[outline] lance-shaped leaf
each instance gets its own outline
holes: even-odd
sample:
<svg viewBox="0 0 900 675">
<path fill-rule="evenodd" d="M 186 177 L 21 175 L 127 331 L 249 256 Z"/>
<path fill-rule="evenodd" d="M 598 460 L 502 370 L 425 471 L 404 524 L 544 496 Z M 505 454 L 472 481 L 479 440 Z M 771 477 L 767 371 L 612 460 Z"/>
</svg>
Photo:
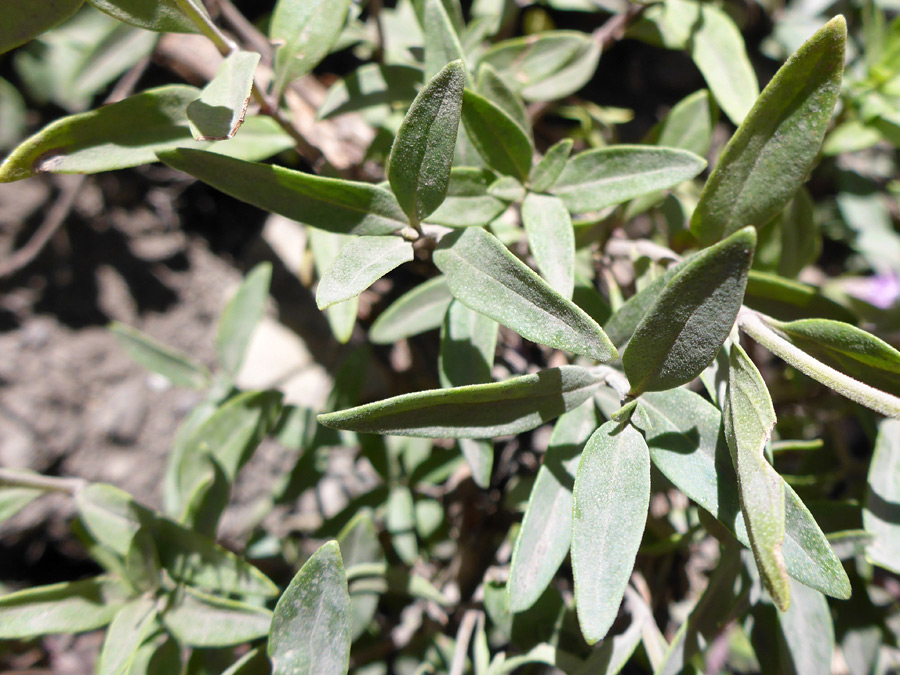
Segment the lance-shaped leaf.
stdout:
<svg viewBox="0 0 900 675">
<path fill-rule="evenodd" d="M 177 0 L 87 0 L 90 4 L 122 22 L 144 29 L 159 32 L 190 33 L 200 32 L 199 27 L 192 18 L 185 13 Z M 198 8 L 198 0 L 191 0 L 189 4 L 192 11 L 206 13 L 201 4 Z"/>
<path fill-rule="evenodd" d="M 439 375 L 442 386 L 449 387 L 483 383 L 491 381 L 491 369 L 493 365 L 498 332 L 498 324 L 484 315 L 470 309 L 458 301 L 453 301 L 446 314 L 442 328 L 439 361 Z"/>
<path fill-rule="evenodd" d="M 574 143 L 573 139 L 563 139 L 549 148 L 544 156 L 532 169 L 530 180 L 531 189 L 537 192 L 545 192 L 553 186 L 565 168 Z"/>
<path fill-rule="evenodd" d="M 461 112 L 463 91 L 466 76 L 463 61 L 453 61 L 447 65 L 429 81 L 413 102 L 396 136 L 391 151 L 388 175 L 391 187 L 399 203 L 413 224 L 417 224 L 437 209 L 446 197 Z"/>
<path fill-rule="evenodd" d="M 101 575 L 94 578 L 26 589 L 0 597 L 0 639 L 25 639 L 40 635 L 60 633 L 76 633 L 94 630 L 108 624 L 119 610 L 125 605 L 133 591 L 123 581 Z"/>
<path fill-rule="evenodd" d="M 274 93 L 279 97 L 287 85 L 310 72 L 330 52 L 344 25 L 351 0 L 280 0 L 275 6 L 270 25 L 269 36 L 272 42 L 280 45 L 276 51 L 274 66 L 275 74 Z"/>
<path fill-rule="evenodd" d="M 633 394 L 676 387 L 695 378 L 712 362 L 731 330 L 742 302 L 756 241 L 755 229 L 747 227 L 720 243 L 702 251 L 685 264 L 671 280 L 637 327 L 623 356 L 623 364 Z"/>
<path fill-rule="evenodd" d="M 317 275 L 321 278 L 338 258 L 342 249 L 352 241 L 353 237 L 349 235 L 313 230 L 309 235 L 309 243 Z M 325 308 L 326 318 L 336 339 L 341 343 L 347 343 L 352 335 L 358 313 L 359 298 L 352 295 L 349 299 L 335 303 Z"/>
<path fill-rule="evenodd" d="M 344 568 L 338 543 L 334 540 L 322 546 L 301 568 L 277 603 L 268 644 L 268 653 L 272 661 L 274 675 L 316 675 L 320 673 L 345 673 L 349 667 L 351 607 Z"/>
<path fill-rule="evenodd" d="M 459 40 L 457 30 L 442 0 L 417 0 L 416 5 L 418 16 L 423 30 L 424 46 L 424 67 L 426 79 L 430 79 L 439 72 L 449 63 L 459 60 L 464 62 L 465 54 Z"/>
<path fill-rule="evenodd" d="M 571 298 L 574 287 L 575 261 L 575 238 L 570 216 L 562 201 L 556 197 L 531 193 L 526 196 L 521 209 L 522 220 L 531 250 L 541 274 L 556 291 L 566 298 Z"/>
<path fill-rule="evenodd" d="M 742 511 L 752 549 L 763 583 L 782 612 L 790 605 L 790 587 L 782 553 L 785 521 L 784 491 L 781 478 L 765 458 L 765 445 L 777 420 L 770 395 L 761 375 L 738 343 L 731 346 L 729 361 L 729 379 L 723 414 L 725 433 L 737 477 Z"/>
<path fill-rule="evenodd" d="M 268 263 L 260 263 L 248 274 L 235 294 L 228 303 L 220 316 L 216 342 L 220 363 L 232 377 L 236 376 L 242 364 L 253 333 L 264 314 L 266 301 L 268 297 L 273 267 Z"/>
<path fill-rule="evenodd" d="M 791 278 L 796 277 L 805 266 L 812 263 L 817 259 L 822 247 L 821 236 L 815 218 L 813 201 L 808 191 L 801 187 L 783 211 L 766 226 L 759 231 L 760 239 L 754 264 L 760 268 L 770 270 L 784 277 Z"/>
<path fill-rule="evenodd" d="M 418 86 L 422 81 L 422 70 L 411 66 L 370 63 L 362 66 L 345 78 L 331 86 L 317 112 L 317 118 L 323 119 L 375 106 L 400 102 L 410 102 L 416 97 Z"/>
<path fill-rule="evenodd" d="M 370 328 L 369 339 L 375 344 L 389 344 L 408 337 L 440 327 L 453 297 L 444 276 L 439 276 L 420 284 L 400 297 L 380 315 Z"/>
<path fill-rule="evenodd" d="M 367 235 L 387 234 L 407 226 L 407 221 L 394 196 L 387 190 L 370 184 L 315 176 L 275 166 L 243 161 L 204 151 L 181 149 L 159 154 L 160 159 L 172 167 L 185 172 L 229 195 L 265 210 L 276 213 L 314 228 L 336 233 Z"/>
<path fill-rule="evenodd" d="M 187 111 L 192 136 L 197 140 L 205 141 L 230 139 L 236 134 L 244 119 L 251 94 L 255 71 L 260 59 L 260 54 L 251 52 L 237 51 L 227 57 L 222 63 L 215 77 L 205 86 L 198 99 L 188 104 Z"/>
<path fill-rule="evenodd" d="M 161 619 L 166 628 L 181 644 L 201 648 L 225 647 L 251 641 L 267 634 L 272 623 L 272 614 L 269 610 L 250 604 L 206 594 L 186 586 L 179 595 L 161 615 Z"/>
<path fill-rule="evenodd" d="M 786 323 L 773 320 L 769 322 L 800 349 L 842 372 L 884 391 L 900 397 L 900 352 L 879 338 L 861 329 L 843 322 L 823 319 L 804 319 Z"/>
<path fill-rule="evenodd" d="M 643 194 L 668 188 L 690 179 L 700 173 L 706 167 L 706 161 L 690 152 L 683 150 L 646 146 L 617 146 L 583 152 L 571 158 L 551 189 L 551 193 L 561 198 L 568 209 L 575 214 L 594 211 L 623 202 Z"/>
<path fill-rule="evenodd" d="M 820 148 L 841 88 L 847 24 L 841 15 L 832 20 L 804 44 L 774 76 L 728 144 L 705 186 L 691 221 L 691 231 L 704 243 L 715 241 L 749 224 L 761 227 L 785 206 L 805 178 Z"/>
<path fill-rule="evenodd" d="M 745 304 L 751 308 L 781 320 L 807 318 L 811 315 L 846 322 L 852 322 L 857 320 L 854 314 L 841 305 L 823 295 L 816 287 L 772 274 L 751 270 L 748 277 L 745 299 Z"/>
<path fill-rule="evenodd" d="M 639 324 L 676 273 L 682 269 L 687 262 L 683 262 L 669 268 L 663 275 L 655 279 L 627 300 L 610 318 L 604 326 L 604 330 L 617 348 L 621 348 L 627 344 Z"/>
<path fill-rule="evenodd" d="M 543 463 L 538 472 L 512 555 L 507 591 L 510 612 L 522 612 L 534 605 L 549 585 L 569 551 L 572 536 L 573 504 L 572 491 L 583 446 L 600 425 L 594 401 L 590 400 L 561 416 L 554 427 Z"/>
<path fill-rule="evenodd" d="M 338 256 L 334 259 L 321 278 L 316 293 L 317 306 L 322 309 L 357 296 L 377 280 L 400 265 L 413 259 L 414 255 L 412 244 L 401 237 L 385 236 L 364 236 L 352 240 L 340 249 Z"/>
<path fill-rule="evenodd" d="M 610 421 L 599 428 L 586 444 L 578 468 L 573 491 L 572 562 L 577 613 L 582 633 L 588 643 L 592 644 L 605 637 L 616 617 L 630 577 L 646 523 L 650 494 L 650 458 L 647 444 L 640 432 L 629 424 Z"/>
<path fill-rule="evenodd" d="M 190 357 L 156 341 L 140 331 L 114 321 L 109 328 L 120 347 L 132 359 L 150 371 L 161 374 L 176 386 L 200 389 L 209 386 L 210 378 L 208 370 L 200 364 L 193 362 Z"/>
<path fill-rule="evenodd" d="M 7 52 L 61 23 L 73 15 L 83 4 L 84 0 L 45 0 L 38 5 L 24 0 L 4 0 L 0 9 L 0 54 Z"/>
<path fill-rule="evenodd" d="M 800 675 L 814 675 L 830 672 L 835 644 L 835 631 L 830 609 L 826 598 L 818 591 L 793 583 L 790 589 L 793 602 L 787 611 L 777 616 L 783 640 L 778 642 L 778 654 L 782 672 Z"/>
<path fill-rule="evenodd" d="M 510 175 L 522 182 L 527 180 L 531 167 L 533 149 L 529 135 L 503 108 L 471 90 L 466 89 L 463 95 L 462 117 L 468 137 L 489 166 L 503 174 Z"/>
<path fill-rule="evenodd" d="M 488 170 L 470 167 L 456 167 L 451 170 L 451 176 L 445 201 L 428 218 L 429 222 L 452 227 L 467 227 L 472 226 L 485 227 L 506 210 L 507 204 L 491 192 L 490 188 L 498 182 L 494 174 Z"/>
<path fill-rule="evenodd" d="M 745 547 L 751 546 L 740 510 L 737 492 L 733 487 L 737 481 L 721 429 L 722 423 L 721 414 L 716 407 L 695 393 L 682 388 L 641 395 L 640 404 L 645 416 L 633 416 L 632 421 L 642 428 L 648 443 L 653 463 L 670 481 L 691 499 L 714 516 L 728 528 Z M 825 536 L 806 507 L 789 485 L 783 483 L 785 502 L 785 536 L 783 551 L 785 566 L 789 575 L 807 585 L 833 597 L 846 598 L 850 596 L 850 582 L 844 569 Z"/>
<path fill-rule="evenodd" d="M 900 490 L 900 420 L 889 420 L 881 421 L 875 449 L 868 473 L 868 487 L 863 515 L 863 520 L 866 531 L 874 535 L 874 541 L 866 548 L 866 555 L 874 564 L 900 574 Z"/>
<path fill-rule="evenodd" d="M 318 416 L 319 422 L 325 426 L 355 431 L 432 438 L 487 438 L 518 433 L 532 429 L 581 404 L 600 386 L 603 380 L 577 365 L 545 370 L 501 382 L 412 393 L 349 409 Z"/>
<path fill-rule="evenodd" d="M 556 292 L 494 237 L 481 229 L 469 228 L 444 236 L 434 254 L 434 262 L 445 275 L 454 296 L 468 306 L 511 328 L 527 339 L 603 361 L 612 360 L 618 354 L 601 329 L 584 311 Z"/>
<path fill-rule="evenodd" d="M 405 485 L 394 485 L 390 489 L 386 505 L 385 526 L 391 537 L 391 543 L 397 555 L 404 564 L 412 567 L 419 555 L 418 544 L 415 528 L 415 509 L 411 490 Z"/>
<path fill-rule="evenodd" d="M 108 629 L 101 649 L 97 671 L 98 675 L 117 675 L 121 673 L 129 673 L 142 643 L 156 627 L 157 611 L 155 598 L 145 596 L 136 598 L 120 609 L 112 620 Z"/>
<path fill-rule="evenodd" d="M 337 538 L 345 568 L 371 563 L 386 566 L 385 555 L 371 513 L 367 510 L 359 512 L 342 530 Z M 376 614 L 379 597 L 377 593 L 358 592 L 351 595 L 351 639 L 355 640 L 362 635 Z"/>
<path fill-rule="evenodd" d="M 482 63 L 478 71 L 478 77 L 475 91 L 480 95 L 498 106 L 524 130 L 530 136 L 531 123 L 524 105 L 521 100 L 491 65 L 487 63 Z"/>
</svg>

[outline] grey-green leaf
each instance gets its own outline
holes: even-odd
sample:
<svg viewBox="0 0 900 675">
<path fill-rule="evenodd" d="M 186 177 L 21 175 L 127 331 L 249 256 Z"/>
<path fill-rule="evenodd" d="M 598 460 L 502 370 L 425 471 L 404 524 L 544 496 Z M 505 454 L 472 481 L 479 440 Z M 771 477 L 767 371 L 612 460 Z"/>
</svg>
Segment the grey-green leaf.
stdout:
<svg viewBox="0 0 900 675">
<path fill-rule="evenodd" d="M 161 618 L 167 630 L 181 643 L 193 647 L 204 648 L 225 647 L 251 641 L 266 635 L 272 624 L 272 614 L 269 610 L 250 604 L 206 594 L 189 587 L 185 587 L 178 598 L 162 613 Z"/>
<path fill-rule="evenodd" d="M 900 524 L 896 515 L 896 505 L 900 500 L 900 420 L 887 419 L 881 422 L 875 449 L 868 473 L 868 486 L 863 516 L 864 528 L 875 537 L 866 550 L 866 555 L 874 564 L 900 574 Z"/>
<path fill-rule="evenodd" d="M 489 166 L 501 173 L 515 177 L 521 182 L 526 181 L 530 173 L 533 149 L 530 137 L 525 129 L 501 107 L 473 91 L 466 89 L 463 95 L 462 117 L 468 137 Z"/>
<path fill-rule="evenodd" d="M 338 543 L 333 541 L 325 544 L 304 564 L 277 603 L 268 644 L 268 652 L 273 664 L 273 675 L 343 675 L 349 667 L 350 645 L 350 600 L 344 568 Z"/>
<path fill-rule="evenodd" d="M 804 180 L 818 153 L 841 88 L 846 37 L 846 21 L 838 15 L 804 44 L 774 76 L 726 147 L 704 188 L 691 220 L 691 231 L 704 243 L 715 241 L 749 224 L 761 227 L 784 207 Z"/>
<path fill-rule="evenodd" d="M 493 366 L 498 332 L 498 324 L 486 316 L 467 307 L 458 301 L 453 301 L 446 314 L 442 328 L 439 361 L 439 377 L 443 387 L 450 387 L 489 382 L 491 378 L 491 367 Z"/>
<path fill-rule="evenodd" d="M 510 379 L 502 382 L 412 393 L 349 409 L 319 416 L 319 421 L 326 426 L 356 431 L 433 438 L 487 438 L 518 433 L 532 429 L 581 404 L 600 386 L 602 380 L 585 369 L 574 366 L 564 366 Z"/>
<path fill-rule="evenodd" d="M 532 169 L 530 180 L 531 189 L 536 192 L 545 192 L 553 186 L 565 168 L 574 143 L 572 139 L 567 138 L 558 142 L 549 148 L 546 153 Z"/>
<path fill-rule="evenodd" d="M 752 549 L 763 583 L 781 610 L 786 610 L 790 604 L 790 588 L 782 551 L 785 533 L 785 511 L 783 481 L 765 457 L 765 445 L 776 422 L 776 418 L 771 397 L 761 375 L 739 344 L 733 344 L 729 356 L 729 377 L 727 395 L 723 409 L 724 429 L 738 481 L 741 507 Z"/>
<path fill-rule="evenodd" d="M 637 327 L 623 356 L 623 365 L 631 386 L 631 394 L 672 388 L 688 382 L 696 377 L 712 362 L 731 330 L 742 302 L 756 241 L 756 233 L 752 227 L 747 227 L 714 246 L 704 250 L 691 259 L 671 280 Z"/>
<path fill-rule="evenodd" d="M 419 68 L 403 65 L 370 63 L 362 66 L 345 78 L 332 85 L 317 112 L 317 118 L 323 119 L 384 104 L 411 101 L 416 97 L 418 85 L 422 82 L 422 72 Z"/>
<path fill-rule="evenodd" d="M 177 0 L 87 0 L 91 5 L 122 22 L 144 29 L 159 32 L 190 33 L 198 33 L 199 29 L 195 22 L 183 11 Z M 191 2 L 192 8 L 198 11 L 205 11 L 197 8 L 197 2 Z"/>
<path fill-rule="evenodd" d="M 0 54 L 7 52 L 61 23 L 73 15 L 83 4 L 84 0 L 45 0 L 38 6 L 27 0 L 4 0 L 0 9 Z"/>
<path fill-rule="evenodd" d="M 499 198 L 491 193 L 490 188 L 498 182 L 492 172 L 484 169 L 469 167 L 453 167 L 451 171 L 450 180 L 446 197 L 440 206 L 428 218 L 429 222 L 452 227 L 468 227 L 472 226 L 485 227 L 506 210 L 507 204 Z"/>
<path fill-rule="evenodd" d="M 236 377 L 244 360 L 253 333 L 264 314 L 266 300 L 268 296 L 272 273 L 271 263 L 260 263 L 249 272 L 236 293 L 227 304 L 220 317 L 216 341 L 216 345 L 220 363 L 229 375 Z"/>
<path fill-rule="evenodd" d="M 635 197 L 674 186 L 699 174 L 706 166 L 706 160 L 688 151 L 662 147 L 617 145 L 612 147 L 583 152 L 571 158 L 562 173 L 550 189 L 551 193 L 561 198 L 569 210 L 574 213 L 586 213 L 624 202 Z"/>
<path fill-rule="evenodd" d="M 524 200 L 521 208 L 522 222 L 529 242 L 529 246 L 542 275 L 555 290 L 567 299 L 571 299 L 574 288 L 575 262 L 575 240 L 573 227 L 569 213 L 559 198 L 530 192 Z"/>
<path fill-rule="evenodd" d="M 573 491 L 572 564 L 575 587 L 575 602 L 582 633 L 588 643 L 593 644 L 604 638 L 615 620 L 631 574 L 646 522 L 650 495 L 650 457 L 647 443 L 639 431 L 630 425 L 611 421 L 598 428 L 586 444 L 578 468 Z"/>
<path fill-rule="evenodd" d="M 604 330 L 619 350 L 626 345 L 633 335 L 636 328 L 676 273 L 684 267 L 685 262 L 672 266 L 661 276 L 655 279 L 628 299 L 610 318 L 604 326 Z"/>
<path fill-rule="evenodd" d="M 391 151 L 388 175 L 391 187 L 400 205 L 413 224 L 419 223 L 438 208 L 446 196 L 462 107 L 463 90 L 465 83 L 465 67 L 461 61 L 453 61 L 447 65 L 428 82 L 413 102 L 396 136 Z"/>
<path fill-rule="evenodd" d="M 235 51 L 222 62 L 216 75 L 203 89 L 199 97 L 188 105 L 187 112 L 192 135 L 197 140 L 205 141 L 230 139 L 236 134 L 244 119 L 249 102 L 253 85 L 255 71 L 260 59 L 260 53 L 241 51 Z"/>
<path fill-rule="evenodd" d="M 572 536 L 573 504 L 572 491 L 583 446 L 599 426 L 599 420 L 593 400 L 588 400 L 580 406 L 566 413 L 557 420 L 541 467 L 536 478 L 513 551 L 507 588 L 510 612 L 522 612 L 531 607 L 546 590 L 569 551 Z"/>
<path fill-rule="evenodd" d="M 101 576 L 80 581 L 62 583 L 26 589 L 0 597 L 0 639 L 25 639 L 40 635 L 60 633 L 76 633 L 94 630 L 108 624 L 128 599 L 131 591 L 124 582 L 110 577 Z"/>
<path fill-rule="evenodd" d="M 502 243 L 482 229 L 469 228 L 444 236 L 434 254 L 434 262 L 445 275 L 454 296 L 468 306 L 511 328 L 527 339 L 608 362 L 617 356 L 616 350 L 596 322 L 573 303 L 557 293 L 535 273 L 510 253 Z"/>
<path fill-rule="evenodd" d="M 377 280 L 400 265 L 413 259 L 414 253 L 412 243 L 400 237 L 386 236 L 362 236 L 354 239 L 342 247 L 337 257 L 326 270 L 319 282 L 316 293 L 317 306 L 321 309 L 356 296 Z"/>
<path fill-rule="evenodd" d="M 279 97 L 287 85 L 310 72 L 330 52 L 344 24 L 352 0 L 280 0 L 275 6 L 270 25 L 269 36 L 272 41 L 280 45 L 276 51 L 274 64 L 275 76 L 273 91 Z"/>
<path fill-rule="evenodd" d="M 112 620 L 108 629 L 101 649 L 97 671 L 98 675 L 119 675 L 123 673 L 130 673 L 132 664 L 142 643 L 155 628 L 157 615 L 156 599 L 152 597 L 141 597 L 133 600 L 120 609 Z"/>
<path fill-rule="evenodd" d="M 183 149 L 159 154 L 160 159 L 174 168 L 186 172 L 233 197 L 315 228 L 337 233 L 367 235 L 388 234 L 406 226 L 407 220 L 393 195 L 385 189 L 365 183 L 320 177 L 275 166 L 244 161 L 209 152 Z"/>
<path fill-rule="evenodd" d="M 426 79 L 430 79 L 439 72 L 449 63 L 460 60 L 464 63 L 465 55 L 458 36 L 456 28 L 442 0 L 417 0 L 417 9 L 423 32 L 424 44 L 424 67 Z"/>
<path fill-rule="evenodd" d="M 118 322 L 114 322 L 108 326 L 118 344 L 128 356 L 142 366 L 165 377 L 176 386 L 202 390 L 210 384 L 210 375 L 206 368 L 192 361 L 190 357 L 156 341 L 140 331 Z"/>
<path fill-rule="evenodd" d="M 352 241 L 353 236 L 319 230 L 312 230 L 309 234 L 308 241 L 317 275 L 322 278 L 330 267 L 338 258 L 342 249 Z M 358 314 L 359 298 L 354 295 L 348 299 L 331 305 L 325 308 L 325 314 L 334 336 L 341 343 L 347 343 L 352 335 Z"/>
<path fill-rule="evenodd" d="M 784 641 L 779 650 L 783 672 L 799 675 L 817 675 L 830 672 L 835 644 L 835 632 L 830 609 L 826 599 L 820 592 L 792 582 L 790 590 L 793 601 L 791 606 L 786 612 L 779 614 L 778 620 Z"/>
<path fill-rule="evenodd" d="M 408 337 L 440 327 L 453 297 L 444 276 L 439 276 L 418 285 L 396 300 L 384 311 L 372 325 L 369 332 L 369 340 L 375 344 L 389 344 Z"/>
<path fill-rule="evenodd" d="M 479 68 L 476 86 L 476 92 L 502 109 L 530 136 L 531 123 L 526 110 L 521 100 L 489 63 L 482 63 Z"/>
</svg>

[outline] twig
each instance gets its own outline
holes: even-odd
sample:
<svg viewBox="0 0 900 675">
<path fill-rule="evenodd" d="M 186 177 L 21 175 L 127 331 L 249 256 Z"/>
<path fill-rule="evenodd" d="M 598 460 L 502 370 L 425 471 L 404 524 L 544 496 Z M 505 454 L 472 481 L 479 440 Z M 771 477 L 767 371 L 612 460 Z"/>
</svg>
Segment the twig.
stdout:
<svg viewBox="0 0 900 675">
<path fill-rule="evenodd" d="M 599 43 L 603 51 L 607 51 L 614 43 L 622 39 L 628 27 L 642 15 L 649 5 L 640 4 L 642 5 L 631 5 L 627 11 L 613 16 L 609 19 L 593 33 L 593 39 Z"/>
<path fill-rule="evenodd" d="M 7 487 L 36 489 L 51 492 L 60 492 L 73 495 L 87 485 L 87 481 L 76 478 L 66 478 L 50 477 L 23 471 L 17 471 L 5 469 L 0 469 L 0 486 Z"/>
<path fill-rule="evenodd" d="M 386 43 L 383 25 L 381 18 L 381 11 L 383 7 L 383 0 L 369 0 L 369 15 L 373 20 L 376 26 L 377 42 L 373 57 L 378 63 L 383 63 L 384 49 Z"/>
<path fill-rule="evenodd" d="M 270 64 L 273 58 L 273 48 L 266 36 L 254 26 L 230 0 L 215 0 L 222 16 L 240 39 L 262 55 L 264 61 Z"/>
<path fill-rule="evenodd" d="M 470 609 L 465 612 L 461 621 L 456 637 L 454 655 L 448 675 L 463 675 L 464 670 L 466 663 L 466 657 L 476 622 L 480 613 L 478 610 Z"/>
</svg>

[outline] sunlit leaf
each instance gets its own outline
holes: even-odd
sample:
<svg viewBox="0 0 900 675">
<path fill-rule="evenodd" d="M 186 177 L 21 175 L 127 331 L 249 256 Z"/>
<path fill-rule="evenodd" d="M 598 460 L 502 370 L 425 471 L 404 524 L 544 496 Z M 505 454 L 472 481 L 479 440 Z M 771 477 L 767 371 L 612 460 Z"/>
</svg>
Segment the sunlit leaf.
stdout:
<svg viewBox="0 0 900 675">
<path fill-rule="evenodd" d="M 420 333 L 439 328 L 443 321 L 448 307 L 453 299 L 445 276 L 439 276 L 420 284 L 393 302 L 378 318 L 370 328 L 369 338 L 373 344 L 388 344 Z"/>
<path fill-rule="evenodd" d="M 414 66 L 370 63 L 364 65 L 343 79 L 331 86 L 317 112 L 318 119 L 323 119 L 380 105 L 400 102 L 411 101 L 416 97 L 418 85 L 422 83 L 422 71 Z"/>
<path fill-rule="evenodd" d="M 412 243 L 400 237 L 384 236 L 378 237 L 364 236 L 352 240 L 341 248 L 338 255 L 327 269 L 320 280 L 316 293 L 316 304 L 322 309 L 357 296 L 377 280 L 400 265 L 413 259 L 414 255 Z"/>
<path fill-rule="evenodd" d="M 574 290 L 575 258 L 575 241 L 574 232 L 569 214 L 562 201 L 555 197 L 531 193 L 526 196 L 521 208 L 522 220 L 531 250 L 541 274 L 553 288 L 565 298 L 571 298 Z"/>
<path fill-rule="evenodd" d="M 531 188 L 537 192 L 545 192 L 553 186 L 565 168 L 574 143 L 573 139 L 563 139 L 549 148 L 544 156 L 532 169 L 530 179 Z"/>
<path fill-rule="evenodd" d="M 220 362 L 224 368 L 232 377 L 236 377 L 244 360 L 253 333 L 264 314 L 265 302 L 268 297 L 273 267 L 268 263 L 261 263 L 250 271 L 235 294 L 228 303 L 220 316 L 216 343 Z"/>
<path fill-rule="evenodd" d="M 184 12 L 182 7 L 177 0 L 87 0 L 90 4 L 120 21 L 141 28 L 158 32 L 197 33 L 199 29 L 196 23 Z M 198 6 L 197 0 L 193 0 L 188 4 L 195 10 L 205 14 L 205 10 Z"/>
<path fill-rule="evenodd" d="M 188 105 L 187 112 L 192 134 L 195 139 L 205 141 L 230 139 L 235 135 L 243 122 L 251 94 L 255 71 L 261 55 L 255 52 L 235 51 L 222 62 L 216 75 L 204 88 L 197 99 Z"/>
<path fill-rule="evenodd" d="M 900 420 L 887 419 L 881 423 L 875 448 L 868 474 L 868 488 L 863 515 L 863 519 L 866 531 L 874 535 L 874 540 L 866 549 L 866 555 L 874 563 L 883 568 L 900 573 L 900 518 L 897 511 L 897 505 L 900 501 Z"/>
<path fill-rule="evenodd" d="M 26 0 L 5 0 L 0 7 L 0 53 L 4 53 L 28 41 L 71 17 L 81 6 L 85 0 L 45 0 L 38 7 Z"/>
<path fill-rule="evenodd" d="M 267 635 L 273 620 L 269 610 L 242 602 L 222 598 L 197 591 L 187 586 L 161 615 L 161 619 L 167 630 L 180 642 L 185 645 L 202 648 L 222 647 L 244 643 Z"/>
</svg>

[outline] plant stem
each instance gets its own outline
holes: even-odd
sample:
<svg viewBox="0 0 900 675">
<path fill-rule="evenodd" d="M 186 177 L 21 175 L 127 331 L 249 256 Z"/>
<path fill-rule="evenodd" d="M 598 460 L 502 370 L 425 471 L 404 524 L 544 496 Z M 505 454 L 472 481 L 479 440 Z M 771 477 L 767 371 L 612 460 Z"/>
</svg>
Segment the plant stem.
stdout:
<svg viewBox="0 0 900 675">
<path fill-rule="evenodd" d="M 73 495 L 88 484 L 85 480 L 76 478 L 61 478 L 51 477 L 20 471 L 5 469 L 0 469 L 0 487 L 12 487 L 36 489 L 51 492 L 60 492 Z"/>
<path fill-rule="evenodd" d="M 235 43 L 226 36 L 212 21 L 207 14 L 198 7 L 193 0 L 174 0 L 178 6 L 193 22 L 200 30 L 202 34 L 211 40 L 223 56 L 227 56 L 237 49 Z"/>
<path fill-rule="evenodd" d="M 738 326 L 758 343 L 786 362 L 810 377 L 848 398 L 886 416 L 900 419 L 900 398 L 874 388 L 824 364 L 800 349 L 783 337 L 764 321 L 764 316 L 754 311 L 742 308 L 738 316 Z"/>
</svg>

